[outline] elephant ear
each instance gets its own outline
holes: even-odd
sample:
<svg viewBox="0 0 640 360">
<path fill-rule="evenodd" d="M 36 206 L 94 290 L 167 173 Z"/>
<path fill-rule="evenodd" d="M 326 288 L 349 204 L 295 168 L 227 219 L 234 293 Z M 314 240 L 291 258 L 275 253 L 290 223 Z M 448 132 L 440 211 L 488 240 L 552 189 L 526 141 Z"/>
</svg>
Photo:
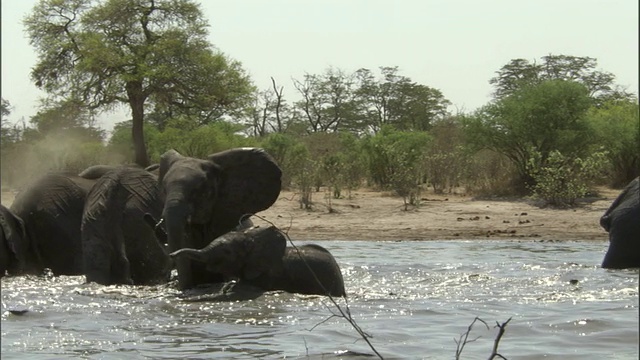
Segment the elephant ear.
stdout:
<svg viewBox="0 0 640 360">
<path fill-rule="evenodd" d="M 183 157 L 177 150 L 171 149 L 162 154 L 160 160 L 158 172 L 159 181 L 161 182 L 173 164 L 177 161 L 183 158 Z"/>
<path fill-rule="evenodd" d="M 271 271 L 277 273 L 282 271 L 282 259 L 284 255 L 286 247 L 286 239 L 282 232 L 274 226 L 270 226 L 266 228 L 254 227 L 244 231 L 245 235 L 251 239 L 251 247 L 247 255 L 243 272 L 243 279 L 254 279 L 261 275 Z"/>
<path fill-rule="evenodd" d="M 281 190 L 281 170 L 273 158 L 262 149 L 258 148 L 236 148 L 210 155 L 208 159 L 220 167 L 222 174 L 218 191 L 218 200 L 214 203 L 213 214 L 214 228 L 219 232 L 227 232 L 237 226 L 242 216 L 246 214 L 254 214 L 270 207 L 277 199 Z"/>
</svg>

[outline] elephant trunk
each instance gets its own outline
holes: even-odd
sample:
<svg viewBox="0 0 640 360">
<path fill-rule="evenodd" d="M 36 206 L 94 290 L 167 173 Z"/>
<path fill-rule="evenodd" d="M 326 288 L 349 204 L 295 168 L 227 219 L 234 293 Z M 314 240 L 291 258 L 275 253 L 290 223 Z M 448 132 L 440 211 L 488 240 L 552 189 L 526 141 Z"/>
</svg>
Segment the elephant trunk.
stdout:
<svg viewBox="0 0 640 360">
<path fill-rule="evenodd" d="M 174 252 L 184 248 L 189 248 L 188 239 L 185 239 L 185 230 L 190 213 L 190 207 L 186 201 L 167 198 L 163 212 L 163 218 L 165 223 L 169 248 L 169 252 Z M 185 289 L 193 286 L 192 282 L 191 265 L 189 259 L 181 256 L 176 258 L 176 266 L 178 273 L 178 283 L 180 288 Z"/>
<path fill-rule="evenodd" d="M 174 258 L 178 258 L 185 257 L 203 263 L 207 261 L 207 257 L 203 250 L 194 249 L 190 248 L 184 248 L 179 250 L 178 250 L 171 253 L 170 256 Z"/>
</svg>

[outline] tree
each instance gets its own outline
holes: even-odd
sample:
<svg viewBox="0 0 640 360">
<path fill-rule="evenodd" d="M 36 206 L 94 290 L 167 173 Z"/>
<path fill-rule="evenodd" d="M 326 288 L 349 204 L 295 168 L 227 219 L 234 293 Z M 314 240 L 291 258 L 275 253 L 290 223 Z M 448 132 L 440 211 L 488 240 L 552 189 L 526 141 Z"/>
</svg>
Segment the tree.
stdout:
<svg viewBox="0 0 640 360">
<path fill-rule="evenodd" d="M 303 81 L 293 79 L 294 86 L 303 98 L 295 104 L 296 108 L 300 110 L 307 122 L 309 133 L 322 132 L 335 132 L 343 129 L 348 130 L 352 128 L 351 122 L 356 114 L 353 99 L 353 75 L 345 74 L 342 70 L 330 68 L 320 75 L 305 74 Z"/>
<path fill-rule="evenodd" d="M 412 82 L 410 78 L 398 75 L 398 67 L 380 67 L 381 79 L 376 79 L 369 69 L 360 69 L 354 74 L 358 81 L 358 85 L 355 91 L 362 120 L 361 131 L 377 133 L 385 125 L 391 125 L 400 130 L 415 130 L 424 131 L 429 129 L 434 121 L 443 118 L 447 113 L 447 107 L 451 104 L 439 90 L 423 85 Z"/>
<path fill-rule="evenodd" d="M 143 130 L 146 107 L 153 105 L 154 110 L 169 116 L 178 112 L 200 116 L 204 122 L 234 110 L 240 104 L 245 104 L 253 88 L 239 63 L 229 60 L 206 40 L 206 24 L 199 5 L 189 0 L 41 0 L 24 20 L 31 45 L 35 47 L 39 59 L 31 73 L 32 81 L 54 99 L 79 99 L 91 109 L 109 110 L 120 104 L 125 104 L 130 108 L 132 116 L 132 135 L 135 151 L 135 162 L 145 167 L 149 161 L 144 140 Z"/>
<path fill-rule="evenodd" d="M 578 82 L 587 88 L 588 96 L 593 99 L 596 105 L 600 105 L 605 101 L 613 99 L 629 99 L 633 96 L 614 84 L 615 77 L 612 73 L 596 70 L 597 60 L 589 57 L 580 57 L 565 55 L 549 55 L 543 56 L 540 64 L 523 59 L 514 59 L 497 71 L 498 75 L 489 81 L 495 87 L 494 98 L 499 99 L 507 97 L 522 88 L 535 85 L 550 80 L 561 80 Z"/>
<path fill-rule="evenodd" d="M 609 184 L 617 189 L 625 186 L 636 177 L 640 175 L 640 110 L 637 101 L 609 101 L 599 108 L 591 108 L 588 114 L 588 118 L 596 136 L 594 143 L 606 150 L 608 161 L 610 165 L 609 178 Z"/>
<path fill-rule="evenodd" d="M 506 97 L 483 107 L 473 116 L 462 118 L 468 142 L 478 148 L 486 148 L 491 149 L 508 157 L 516 167 L 520 176 L 521 185 L 533 185 L 530 162 L 535 152 L 540 154 L 534 168 L 544 166 L 551 151 L 556 150 L 569 157 L 580 156 L 587 150 L 594 133 L 586 120 L 586 113 L 591 105 L 588 88 L 578 82 L 559 80 L 548 80 L 541 83 L 522 87 Z"/>
</svg>

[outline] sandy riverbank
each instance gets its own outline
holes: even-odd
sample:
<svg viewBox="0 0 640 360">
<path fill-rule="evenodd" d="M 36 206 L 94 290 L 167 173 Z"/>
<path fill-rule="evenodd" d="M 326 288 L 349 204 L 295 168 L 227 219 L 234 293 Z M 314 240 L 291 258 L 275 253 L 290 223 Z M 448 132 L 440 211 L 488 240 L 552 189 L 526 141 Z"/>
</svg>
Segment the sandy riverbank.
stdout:
<svg viewBox="0 0 640 360">
<path fill-rule="evenodd" d="M 599 219 L 618 194 L 617 190 L 601 188 L 598 198 L 583 202 L 575 209 L 539 208 L 533 201 L 519 200 L 475 200 L 469 196 L 424 194 L 420 208 L 403 211 L 404 206 L 401 198 L 385 193 L 363 189 L 353 192 L 352 199 L 332 199 L 333 212 L 329 212 L 324 192 L 313 194 L 314 207 L 312 211 L 300 209 L 298 194 L 284 190 L 273 207 L 258 214 L 287 232 L 295 240 L 425 240 L 518 238 L 546 240 L 584 240 L 607 241 L 607 234 L 599 225 Z M 2 191 L 2 205 L 9 206 L 15 195 L 13 191 Z M 255 219 L 257 225 L 261 220 Z"/>
</svg>

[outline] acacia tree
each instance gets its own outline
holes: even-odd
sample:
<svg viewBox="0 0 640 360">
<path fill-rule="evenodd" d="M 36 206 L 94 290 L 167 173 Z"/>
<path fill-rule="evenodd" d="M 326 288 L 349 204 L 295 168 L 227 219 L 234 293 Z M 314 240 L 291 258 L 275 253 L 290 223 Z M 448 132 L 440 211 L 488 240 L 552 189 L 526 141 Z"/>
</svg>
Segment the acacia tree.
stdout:
<svg viewBox="0 0 640 360">
<path fill-rule="evenodd" d="M 119 104 L 126 104 L 131 110 L 133 139 L 136 163 L 143 166 L 149 162 L 144 140 L 143 129 L 146 107 L 152 105 L 169 116 L 179 109 L 191 115 L 202 116 L 206 121 L 230 111 L 249 99 L 252 85 L 238 63 L 228 59 L 207 41 L 207 25 L 199 5 L 191 0 L 41 0 L 25 18 L 24 22 L 31 44 L 35 48 L 39 58 L 31 73 L 32 80 L 51 97 L 57 99 L 77 98 L 91 109 L 110 110 Z"/>
<path fill-rule="evenodd" d="M 496 76 L 489 81 L 495 87 L 494 98 L 499 99 L 505 98 L 524 87 L 536 85 L 549 80 L 562 80 L 578 82 L 586 87 L 589 95 L 597 106 L 608 100 L 615 99 L 631 99 L 632 95 L 622 89 L 614 83 L 615 77 L 612 73 L 597 70 L 597 60 L 589 57 L 581 57 L 566 55 L 553 55 L 542 56 L 540 64 L 536 61 L 530 62 L 525 59 L 513 59 L 498 71 Z"/>
</svg>

